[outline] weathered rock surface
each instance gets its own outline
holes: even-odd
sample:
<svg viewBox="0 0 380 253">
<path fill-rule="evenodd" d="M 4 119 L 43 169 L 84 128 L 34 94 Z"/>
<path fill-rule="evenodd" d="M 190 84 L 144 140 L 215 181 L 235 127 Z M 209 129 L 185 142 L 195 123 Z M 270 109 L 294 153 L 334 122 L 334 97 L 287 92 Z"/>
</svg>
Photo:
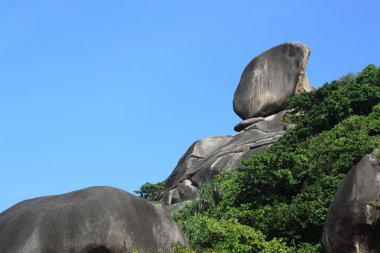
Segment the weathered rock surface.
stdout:
<svg viewBox="0 0 380 253">
<path fill-rule="evenodd" d="M 304 91 L 309 91 L 313 89 L 309 84 L 307 77 L 305 72 L 310 50 L 305 44 L 301 43 L 292 42 L 279 45 L 268 50 L 256 57 L 249 63 L 243 72 L 239 83 L 234 95 L 233 104 L 235 113 L 244 120 L 256 117 L 264 117 L 278 112 L 285 109 L 288 99 L 295 94 Z"/>
<path fill-rule="evenodd" d="M 299 92 L 313 90 L 309 83 L 305 71 L 310 51 L 305 44 L 293 42 L 282 44 L 272 48 L 253 59 L 244 70 L 239 84 L 234 95 L 234 111 L 244 120 L 233 128 L 240 133 L 232 136 L 219 136 L 202 139 L 194 143 L 182 157 L 171 174 L 165 181 L 165 188 L 160 202 L 167 211 L 172 212 L 177 210 L 182 202 L 197 198 L 199 185 L 208 181 L 223 170 L 239 167 L 241 160 L 251 157 L 253 153 L 266 151 L 267 147 L 278 140 L 288 128 L 295 127 L 282 121 L 286 112 L 286 104 L 289 98 Z"/>
<path fill-rule="evenodd" d="M 164 211 L 160 205 L 155 205 L 119 189 L 110 187 L 93 187 L 61 195 L 42 197 L 24 201 L 17 204 L 0 214 L 0 253 L 41 253 L 52 252 L 69 253 L 100 252 L 104 253 L 119 252 L 126 252 L 128 247 L 140 249 L 146 252 L 169 252 L 171 244 L 178 242 L 186 244 L 186 238 L 168 213 Z"/>
<path fill-rule="evenodd" d="M 282 121 L 283 119 L 283 118 L 287 112 L 287 110 L 284 110 L 276 114 L 268 116 L 264 118 L 263 117 L 253 118 L 248 119 L 244 120 L 237 124 L 234 128 L 235 131 L 239 132 L 246 129 L 247 128 L 255 123 L 259 122 L 260 121 Z"/>
<path fill-rule="evenodd" d="M 342 184 L 336 193 L 335 198 L 330 206 L 326 221 L 322 240 L 324 247 L 326 253 L 335 252 L 344 252 L 348 253 L 353 252 L 362 252 L 360 253 L 374 252 L 376 248 L 380 246 L 380 210 L 369 204 L 373 201 L 380 201 L 380 168 L 378 160 L 372 155 L 367 155 L 354 167 L 353 167 L 345 177 Z"/>
<path fill-rule="evenodd" d="M 259 117 L 257 118 L 252 118 L 244 120 L 237 124 L 234 128 L 235 131 L 239 132 L 243 130 L 249 126 L 259 121 L 265 120 L 264 119 L 263 117 Z"/>
<path fill-rule="evenodd" d="M 230 136 L 221 136 L 206 138 L 198 141 L 193 144 L 178 162 L 178 164 L 172 173 L 165 181 L 165 189 L 160 202 L 165 206 L 176 204 L 180 202 L 197 198 L 198 194 L 197 186 L 210 180 L 224 169 L 232 169 L 240 166 L 240 160 L 251 157 L 254 153 L 266 151 L 267 147 L 278 140 L 286 131 L 291 126 L 284 122 L 263 119 L 255 122 L 236 135 Z M 166 208 L 166 210 L 172 211 L 176 209 L 170 208 L 170 210 Z"/>
</svg>

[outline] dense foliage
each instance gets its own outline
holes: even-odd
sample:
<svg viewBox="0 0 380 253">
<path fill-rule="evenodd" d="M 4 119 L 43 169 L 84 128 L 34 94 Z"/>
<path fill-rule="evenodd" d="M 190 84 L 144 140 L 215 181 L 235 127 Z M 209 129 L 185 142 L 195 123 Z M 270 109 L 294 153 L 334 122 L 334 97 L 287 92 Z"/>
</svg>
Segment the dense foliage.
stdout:
<svg viewBox="0 0 380 253">
<path fill-rule="evenodd" d="M 155 184 L 153 183 L 148 182 L 141 186 L 139 190 L 135 190 L 134 193 L 138 194 L 139 197 L 142 198 L 146 199 L 152 202 L 156 202 L 160 200 L 161 194 L 164 189 L 164 183 L 160 182 Z"/>
<path fill-rule="evenodd" d="M 370 65 L 357 75 L 347 75 L 339 80 L 324 84 L 320 89 L 310 93 L 304 93 L 294 97 L 288 104 L 294 115 L 286 119 L 297 124 L 296 128 L 289 131 L 265 153 L 256 154 L 251 158 L 242 162 L 242 167 L 234 170 L 227 170 L 216 177 L 214 181 L 201 186 L 200 198 L 187 205 L 174 217 L 187 235 L 195 252 L 320 252 L 320 242 L 323 226 L 328 209 L 336 190 L 347 171 L 366 154 L 380 145 L 380 68 Z"/>
</svg>

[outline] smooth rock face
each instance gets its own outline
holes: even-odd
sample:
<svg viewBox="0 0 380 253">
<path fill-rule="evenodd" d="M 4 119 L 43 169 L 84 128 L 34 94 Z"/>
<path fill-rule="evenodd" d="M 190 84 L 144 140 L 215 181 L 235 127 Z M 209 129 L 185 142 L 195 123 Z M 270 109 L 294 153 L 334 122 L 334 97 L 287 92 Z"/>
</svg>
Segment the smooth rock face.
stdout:
<svg viewBox="0 0 380 253">
<path fill-rule="evenodd" d="M 362 159 L 355 167 L 353 167 L 345 177 L 342 184 L 336 193 L 335 198 L 330 206 L 325 225 L 322 240 L 324 246 L 325 252 L 343 252 L 362 252 L 360 253 L 374 252 L 376 248 L 380 246 L 380 211 L 368 204 L 372 201 L 380 201 L 380 168 L 379 163 L 373 155 L 365 155 Z"/>
<path fill-rule="evenodd" d="M 24 201 L 17 204 L 0 214 L 0 253 L 44 253 L 48 252 L 73 253 L 85 253 L 98 252 L 105 253 L 124 252 L 128 249 L 135 248 L 149 252 L 169 252 L 171 244 L 178 242 L 186 245 L 187 241 L 183 233 L 170 216 L 160 205 L 154 205 L 129 193 L 119 189 L 110 187 L 93 187 L 61 195 L 42 197 Z"/>
<path fill-rule="evenodd" d="M 221 136 L 208 138 L 197 141 L 192 145 L 179 161 L 177 166 L 171 174 L 165 181 L 165 187 L 161 201 L 165 209 L 171 212 L 177 210 L 177 208 L 166 208 L 165 205 L 167 206 L 176 204 L 176 207 L 180 207 L 179 203 L 187 200 L 196 199 L 198 195 L 197 187 L 213 178 L 213 176 L 225 169 L 232 169 L 240 166 L 240 160 L 251 157 L 254 153 L 267 151 L 266 150 L 269 145 L 275 142 L 283 135 L 290 125 L 280 121 L 257 121 L 244 130 L 233 136 Z"/>
<path fill-rule="evenodd" d="M 277 113 L 282 110 L 286 109 L 287 102 L 289 98 L 297 93 L 304 91 L 310 91 L 313 89 L 309 84 L 305 71 L 310 51 L 306 45 L 302 43 L 291 42 L 282 44 L 272 48 L 256 57 L 250 62 L 243 72 L 238 86 L 234 94 L 233 105 L 235 113 L 244 120 L 256 117 L 263 117 Z"/>
</svg>

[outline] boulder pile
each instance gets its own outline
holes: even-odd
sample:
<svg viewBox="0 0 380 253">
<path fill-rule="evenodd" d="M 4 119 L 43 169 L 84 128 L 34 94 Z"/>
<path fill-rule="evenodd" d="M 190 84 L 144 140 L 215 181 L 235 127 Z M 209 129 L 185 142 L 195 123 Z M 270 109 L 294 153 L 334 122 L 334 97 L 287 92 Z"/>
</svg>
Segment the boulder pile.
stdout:
<svg viewBox="0 0 380 253">
<path fill-rule="evenodd" d="M 165 206 L 180 203 L 180 202 L 197 198 L 198 194 L 198 186 L 212 179 L 214 175 L 219 174 L 222 170 L 235 168 L 240 166 L 240 160 L 251 157 L 254 153 L 263 152 L 272 144 L 278 140 L 288 129 L 295 126 L 281 121 L 284 112 L 281 112 L 274 117 L 257 119 L 251 124 L 247 124 L 239 133 L 231 136 L 218 136 L 202 139 L 192 144 L 188 150 L 179 161 L 178 164 L 171 174 L 165 181 L 165 189 L 160 202 Z"/>
<path fill-rule="evenodd" d="M 295 126 L 282 121 L 286 112 L 286 106 L 289 98 L 299 92 L 312 90 L 305 73 L 306 66 L 310 51 L 306 45 L 292 42 L 279 45 L 261 54 L 252 60 L 244 70 L 233 99 L 234 111 L 244 120 L 235 126 L 237 134 L 229 136 L 216 136 L 196 141 L 185 153 L 172 173 L 165 181 L 165 187 L 159 204 L 153 204 L 119 189 L 108 187 L 93 187 L 60 195 L 42 197 L 23 201 L 0 213 L 0 253 L 41 253 L 50 252 L 107 253 L 126 252 L 136 249 L 146 252 L 170 252 L 172 244 L 180 243 L 186 246 L 188 241 L 181 230 L 171 218 L 170 213 L 177 210 L 184 201 L 198 198 L 198 187 L 223 170 L 240 167 L 240 160 L 249 157 L 258 152 L 263 152 L 289 129 Z"/>
<path fill-rule="evenodd" d="M 241 160 L 251 157 L 254 153 L 266 151 L 269 146 L 275 142 L 290 128 L 295 127 L 282 121 L 287 112 L 286 108 L 289 98 L 300 92 L 305 92 L 313 90 L 306 77 L 306 66 L 310 52 L 310 50 L 304 43 L 290 42 L 279 45 L 268 50 L 253 59 L 244 70 L 233 98 L 233 108 L 237 115 L 244 119 L 233 128 L 239 133 L 231 136 L 218 136 L 202 139 L 192 144 L 185 154 L 184 154 L 171 174 L 165 181 L 165 188 L 160 202 L 167 210 L 176 211 L 180 206 L 181 202 L 197 198 L 199 185 L 208 181 L 223 170 L 239 167 Z"/>
</svg>

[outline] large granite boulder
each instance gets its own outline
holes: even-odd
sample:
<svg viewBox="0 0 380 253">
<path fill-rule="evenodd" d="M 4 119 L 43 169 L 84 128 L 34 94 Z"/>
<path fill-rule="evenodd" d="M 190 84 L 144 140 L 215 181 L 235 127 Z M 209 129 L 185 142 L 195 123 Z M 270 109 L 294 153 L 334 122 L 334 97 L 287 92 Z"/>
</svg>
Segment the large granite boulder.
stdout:
<svg viewBox="0 0 380 253">
<path fill-rule="evenodd" d="M 45 253 L 49 252 L 70 253 L 108 253 L 125 252 L 129 249 L 139 249 L 145 252 L 169 252 L 171 244 L 179 242 L 186 245 L 187 241 L 184 235 L 168 213 L 159 205 L 155 205 L 119 189 L 110 187 L 93 187 L 61 195 L 42 197 L 24 201 L 17 204 L 0 214 L 0 253 Z"/>
<path fill-rule="evenodd" d="M 330 206 L 325 225 L 322 240 L 324 247 L 326 253 L 334 252 L 338 253 L 342 252 L 349 253 L 359 252 L 364 253 L 371 252 L 375 252 L 375 249 L 380 249 L 380 206 L 376 207 L 376 203 L 380 204 L 380 168 L 379 163 L 374 155 L 365 155 L 362 159 L 355 167 L 353 167 L 345 177 L 342 184 L 336 193 L 335 198 Z"/>
<path fill-rule="evenodd" d="M 165 187 L 162 197 L 160 201 L 166 210 L 173 211 L 178 209 L 169 207 L 168 206 L 177 204 L 187 200 L 195 199 L 199 196 L 197 188 L 203 183 L 207 182 L 213 178 L 213 176 L 225 169 L 232 169 L 240 166 L 240 160 L 251 157 L 254 153 L 266 151 L 267 147 L 278 140 L 284 134 L 288 128 L 293 126 L 281 121 L 275 120 L 267 120 L 263 118 L 250 124 L 247 124 L 246 128 L 237 134 L 232 136 L 219 136 L 207 138 L 197 141 L 189 148 L 179 161 L 176 167 L 171 174 L 165 181 Z"/>
<path fill-rule="evenodd" d="M 268 50 L 256 57 L 249 63 L 243 72 L 239 83 L 234 95 L 233 106 L 235 113 L 244 120 L 256 117 L 264 117 L 278 112 L 285 109 L 288 99 L 296 93 L 304 91 L 309 91 L 313 89 L 309 84 L 305 71 L 310 51 L 310 49 L 303 43 L 290 42 L 279 45 Z"/>
</svg>

